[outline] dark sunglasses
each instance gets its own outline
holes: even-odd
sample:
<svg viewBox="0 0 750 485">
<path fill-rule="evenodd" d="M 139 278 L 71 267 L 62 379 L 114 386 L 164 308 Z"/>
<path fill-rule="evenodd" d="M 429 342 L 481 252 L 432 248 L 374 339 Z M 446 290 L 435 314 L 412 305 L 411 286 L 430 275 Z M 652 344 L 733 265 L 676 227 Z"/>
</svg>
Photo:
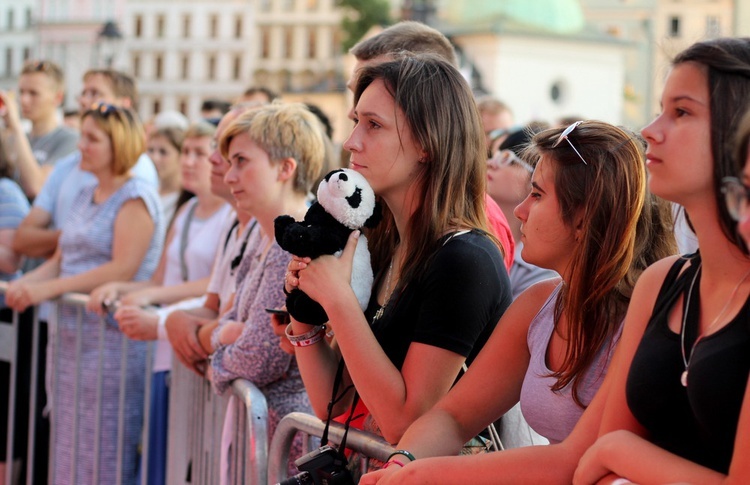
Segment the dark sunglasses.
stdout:
<svg viewBox="0 0 750 485">
<path fill-rule="evenodd" d="M 570 146 L 575 152 L 584 164 L 584 165 L 588 165 L 588 164 L 570 140 L 569 135 L 584 121 L 576 121 L 570 125 L 561 133 L 556 141 L 551 148 L 556 148 L 563 140 L 567 141 Z"/>
</svg>

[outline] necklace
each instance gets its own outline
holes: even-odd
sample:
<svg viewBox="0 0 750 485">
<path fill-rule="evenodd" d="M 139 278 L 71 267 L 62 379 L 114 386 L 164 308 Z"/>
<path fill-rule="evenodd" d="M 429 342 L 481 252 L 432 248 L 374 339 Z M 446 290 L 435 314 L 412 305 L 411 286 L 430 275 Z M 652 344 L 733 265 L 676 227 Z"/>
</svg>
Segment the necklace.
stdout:
<svg viewBox="0 0 750 485">
<path fill-rule="evenodd" d="M 373 318 L 373 323 L 382 317 L 385 309 L 389 302 L 391 295 L 390 289 L 393 265 L 393 257 L 390 262 L 388 270 L 386 279 L 385 296 L 384 302 L 376 312 Z"/>
<path fill-rule="evenodd" d="M 698 268 L 693 278 L 687 294 L 687 299 L 682 321 L 682 326 L 680 334 L 681 342 L 681 353 L 684 366 L 684 370 L 681 375 L 680 380 L 683 387 L 687 387 L 688 381 L 689 366 L 697 344 L 704 336 L 710 333 L 713 328 L 717 325 L 730 305 L 743 282 L 750 276 L 750 270 L 746 273 L 734 288 L 723 308 L 703 333 L 698 336 L 692 345 L 690 350 L 690 354 L 686 356 L 685 343 L 685 331 L 687 322 L 687 318 L 693 289 L 698 276 L 702 268 L 702 262 Z"/>
</svg>

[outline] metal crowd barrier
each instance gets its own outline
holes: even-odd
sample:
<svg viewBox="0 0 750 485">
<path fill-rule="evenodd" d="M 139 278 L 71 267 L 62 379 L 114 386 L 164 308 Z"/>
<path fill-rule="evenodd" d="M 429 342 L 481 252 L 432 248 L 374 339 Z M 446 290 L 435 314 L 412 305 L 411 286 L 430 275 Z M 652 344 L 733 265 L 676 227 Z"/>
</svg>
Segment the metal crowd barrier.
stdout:
<svg viewBox="0 0 750 485">
<path fill-rule="evenodd" d="M 301 431 L 311 436 L 321 437 L 326 423 L 314 416 L 304 413 L 295 412 L 287 415 L 281 419 L 274 433 L 269 451 L 268 468 L 268 485 L 276 484 L 287 478 L 287 467 L 290 447 L 296 433 Z M 350 428 L 347 437 L 346 447 L 363 455 L 385 462 L 394 449 L 390 444 L 381 437 L 358 429 Z M 334 443 L 339 444 L 344 436 L 344 425 L 337 422 L 332 422 L 329 429 L 329 440 Z M 364 462 L 360 466 L 365 467 Z"/>
<path fill-rule="evenodd" d="M 239 379 L 232 382 L 232 392 L 221 396 L 214 394 L 208 381 L 176 362 L 173 367 L 170 391 L 169 433 L 168 448 L 167 481 L 168 485 L 213 485 L 218 483 L 263 485 L 267 482 L 268 432 L 268 412 L 265 397 L 258 388 L 247 380 Z M 227 428 L 225 421 L 228 414 L 236 419 Z"/>
<path fill-rule="evenodd" d="M 104 318 L 99 318 L 98 330 L 99 342 L 98 366 L 96 372 L 97 391 L 94 403 L 81 403 L 81 350 L 84 330 L 91 333 L 91 328 L 84 329 L 82 323 L 88 296 L 80 294 L 67 294 L 55 301 L 75 307 L 77 316 L 75 342 L 77 359 L 73 362 L 58 362 L 60 347 L 59 339 L 53 337 L 56 331 L 56 307 L 50 312 L 49 327 L 50 339 L 48 344 L 49 352 L 47 364 L 48 399 L 50 414 L 50 443 L 54 444 L 57 438 L 56 421 L 59 408 L 55 405 L 53 397 L 59 382 L 58 370 L 64 366 L 75 366 L 76 372 L 73 386 L 75 412 L 73 416 L 73 428 L 78 429 L 78 405 L 92 405 L 96 418 L 94 436 L 78 436 L 77 431 L 72 438 L 72 456 L 69 483 L 95 483 L 99 483 L 102 418 L 103 400 L 102 392 L 105 357 L 103 350 L 105 329 L 108 324 Z M 0 359 L 10 362 L 10 380 L 7 449 L 5 460 L 8 465 L 6 472 L 6 483 L 11 484 L 14 437 L 16 432 L 15 425 L 16 380 L 18 357 L 16 350 L 19 332 L 19 314 L 14 312 L 10 328 L 3 328 L 0 338 L 2 348 Z M 39 348 L 40 328 L 37 306 L 34 310 L 32 326 L 33 337 L 31 362 L 30 407 L 28 430 L 28 442 L 26 458 L 26 483 L 30 485 L 38 478 L 34 476 L 37 467 L 35 462 L 36 446 L 35 412 L 37 405 L 37 382 L 40 378 L 39 353 L 47 350 Z M 122 483 L 124 429 L 126 419 L 125 415 L 126 373 L 122 371 L 119 376 L 117 433 L 116 484 Z M 93 440 L 94 460 L 95 466 L 90 477 L 78 477 L 78 464 L 74 458 L 78 455 L 80 443 Z M 147 345 L 145 357 L 145 378 L 143 420 L 143 429 L 148 429 L 151 368 L 151 345 Z M 142 440 L 142 451 L 141 482 L 146 483 L 148 440 Z M 120 370 L 127 369 L 128 363 L 127 349 L 131 342 L 123 337 L 120 353 Z M 56 483 L 54 453 L 50 452 L 48 483 Z M 7 283 L 1 282 L 0 293 L 5 294 Z"/>
</svg>

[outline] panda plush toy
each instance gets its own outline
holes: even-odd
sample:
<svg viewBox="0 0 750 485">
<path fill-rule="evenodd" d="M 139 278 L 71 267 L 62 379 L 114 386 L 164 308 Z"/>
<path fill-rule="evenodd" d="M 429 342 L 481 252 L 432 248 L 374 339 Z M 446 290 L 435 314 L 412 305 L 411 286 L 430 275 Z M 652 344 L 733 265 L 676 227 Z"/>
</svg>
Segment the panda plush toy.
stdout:
<svg viewBox="0 0 750 485">
<path fill-rule="evenodd" d="M 275 238 L 281 248 L 295 256 L 315 258 L 326 254 L 340 256 L 352 231 L 364 227 L 372 228 L 379 222 L 382 216 L 379 204 L 376 203 L 374 192 L 364 177 L 357 172 L 349 169 L 339 169 L 328 173 L 318 187 L 316 202 L 311 205 L 302 221 L 295 221 L 290 215 L 282 215 L 275 219 Z M 360 234 L 357 244 L 352 268 L 351 285 L 363 311 L 368 305 L 373 283 L 373 276 L 366 236 Z M 295 289 L 287 295 L 286 306 L 289 313 L 295 320 L 312 325 L 321 325 L 329 320 L 323 308 L 299 289 Z"/>
</svg>

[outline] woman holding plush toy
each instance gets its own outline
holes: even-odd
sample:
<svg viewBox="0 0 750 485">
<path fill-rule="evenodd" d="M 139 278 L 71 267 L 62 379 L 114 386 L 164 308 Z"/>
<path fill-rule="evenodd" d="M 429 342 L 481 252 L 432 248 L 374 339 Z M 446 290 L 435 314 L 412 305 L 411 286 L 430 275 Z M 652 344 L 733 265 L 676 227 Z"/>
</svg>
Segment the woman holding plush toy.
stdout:
<svg viewBox="0 0 750 485">
<path fill-rule="evenodd" d="M 352 383 L 370 413 L 364 428 L 380 433 L 389 442 L 396 443 L 408 426 L 448 392 L 465 363 L 478 353 L 511 300 L 510 286 L 499 245 L 490 235 L 484 210 L 485 168 L 484 133 L 469 86 L 454 67 L 434 56 L 418 56 L 368 67 L 359 71 L 355 100 L 355 126 L 344 147 L 351 152 L 350 168 L 364 175 L 383 205 L 383 219 L 368 235 L 376 279 L 369 304 L 363 313 L 349 282 L 358 232 L 354 231 L 340 259 L 325 255 L 315 259 L 295 257 L 288 265 L 286 292 L 298 288 L 323 306 L 329 318 L 326 330 L 335 332 L 334 343 L 328 346 L 319 338 L 296 348 L 296 356 L 314 411 L 324 420 L 341 357 L 346 362 L 340 390 Z M 293 320 L 288 332 L 292 338 L 314 331 L 310 325 Z M 333 416 L 344 413 L 353 403 L 351 391 L 335 404 Z"/>
<path fill-rule="evenodd" d="M 310 405 L 294 358 L 280 349 L 265 309 L 282 307 L 285 295 L 281 291 L 289 255 L 276 244 L 274 236 L 274 219 L 284 213 L 300 220 L 307 210 L 307 194 L 320 174 L 325 152 L 321 126 L 317 119 L 302 104 L 273 104 L 246 112 L 229 125 L 219 139 L 219 146 L 222 156 L 230 165 L 224 179 L 237 202 L 238 209 L 252 215 L 243 258 L 234 270 L 237 284 L 233 305 L 221 318 L 218 325 L 206 324 L 199 329 L 199 339 L 207 353 L 211 354 L 209 376 L 216 393 L 223 393 L 234 379 L 244 378 L 256 385 L 266 397 L 269 411 L 268 433 L 271 437 L 280 418 L 291 412 L 310 412 Z M 301 454 L 302 442 L 300 438 L 289 456 L 292 461 Z"/>
</svg>

